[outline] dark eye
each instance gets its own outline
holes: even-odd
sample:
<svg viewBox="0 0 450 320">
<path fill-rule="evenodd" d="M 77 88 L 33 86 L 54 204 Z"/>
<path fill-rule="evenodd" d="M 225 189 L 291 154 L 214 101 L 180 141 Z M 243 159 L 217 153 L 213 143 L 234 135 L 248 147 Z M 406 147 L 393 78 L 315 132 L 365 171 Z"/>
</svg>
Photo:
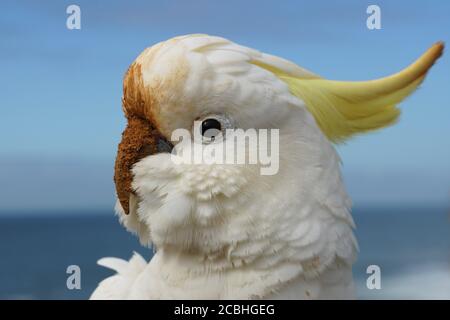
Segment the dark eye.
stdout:
<svg viewBox="0 0 450 320">
<path fill-rule="evenodd" d="M 195 141 L 204 144 L 214 143 L 223 141 L 226 137 L 227 132 L 233 128 L 234 128 L 234 123 L 230 117 L 226 115 L 222 114 L 209 114 L 202 117 L 199 117 L 195 119 L 192 131 Z"/>
<path fill-rule="evenodd" d="M 208 119 L 203 120 L 201 126 L 201 132 L 202 136 L 209 138 L 213 140 L 215 136 L 219 135 L 221 133 L 222 127 L 221 122 L 216 119 L 212 118 L 208 118 Z"/>
</svg>

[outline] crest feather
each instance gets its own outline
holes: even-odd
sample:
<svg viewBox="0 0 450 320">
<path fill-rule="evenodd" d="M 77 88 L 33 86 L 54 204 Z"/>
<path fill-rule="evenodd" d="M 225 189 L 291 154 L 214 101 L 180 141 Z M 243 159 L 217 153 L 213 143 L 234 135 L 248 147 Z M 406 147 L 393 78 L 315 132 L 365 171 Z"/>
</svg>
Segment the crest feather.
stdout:
<svg viewBox="0 0 450 320">
<path fill-rule="evenodd" d="M 400 113 L 396 105 L 416 90 L 425 77 L 426 73 L 442 54 L 444 46 L 443 42 L 438 42 L 429 49 L 416 61 L 408 67 L 396 74 L 380 79 L 360 82 L 338 81 L 329 80 L 318 77 L 305 77 L 295 76 L 288 70 L 281 69 L 271 64 L 267 64 L 261 61 L 251 62 L 273 73 L 281 80 L 287 84 L 292 94 L 303 100 L 319 126 L 330 141 L 341 142 L 356 134 L 378 129 L 395 123 Z"/>
</svg>

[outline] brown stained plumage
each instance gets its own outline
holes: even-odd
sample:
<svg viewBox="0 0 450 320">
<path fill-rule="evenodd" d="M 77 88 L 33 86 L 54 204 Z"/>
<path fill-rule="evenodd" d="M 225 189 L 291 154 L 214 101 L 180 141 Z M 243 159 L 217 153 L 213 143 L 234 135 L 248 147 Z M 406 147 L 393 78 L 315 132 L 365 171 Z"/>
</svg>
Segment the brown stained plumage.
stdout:
<svg viewBox="0 0 450 320">
<path fill-rule="evenodd" d="M 150 120 L 152 119 L 152 114 L 151 110 L 156 103 L 155 99 L 149 94 L 149 90 L 145 90 L 144 82 L 141 69 L 141 64 L 133 63 L 126 72 L 123 84 L 123 90 L 122 107 L 124 112 L 127 117 L 131 116 L 135 116 Z"/>
<path fill-rule="evenodd" d="M 181 57 L 177 57 L 171 67 L 170 71 L 166 72 L 163 77 L 155 75 L 148 83 L 144 83 L 142 69 L 150 70 L 157 54 L 161 44 L 144 51 L 144 58 L 140 57 L 130 66 L 125 75 L 123 85 L 122 109 L 127 119 L 127 126 L 122 135 L 122 140 L 119 145 L 115 166 L 114 179 L 118 198 L 125 213 L 129 214 L 129 194 L 135 191 L 132 188 L 132 168 L 134 164 L 144 157 L 157 152 L 157 144 L 160 139 L 167 141 L 161 132 L 171 132 L 167 128 L 161 127 L 165 122 L 158 120 L 162 117 L 172 115 L 171 121 L 177 120 L 180 113 L 190 112 L 189 104 L 185 103 L 180 104 L 173 100 L 173 92 L 180 92 L 188 73 L 188 63 Z M 170 110 L 161 106 L 170 105 Z M 176 109 L 177 104 L 181 106 Z"/>
<path fill-rule="evenodd" d="M 127 124 L 126 128 L 122 134 L 122 139 L 119 145 L 115 165 L 114 181 L 118 198 L 125 213 L 129 214 L 129 197 L 130 193 L 134 192 L 131 185 L 133 176 L 131 170 L 133 165 L 145 156 L 156 153 L 157 142 L 161 135 L 155 127 L 151 114 L 151 108 L 154 103 L 150 96 L 144 88 L 140 65 L 133 63 L 128 70 L 124 79 L 122 106 L 127 119 Z"/>
</svg>

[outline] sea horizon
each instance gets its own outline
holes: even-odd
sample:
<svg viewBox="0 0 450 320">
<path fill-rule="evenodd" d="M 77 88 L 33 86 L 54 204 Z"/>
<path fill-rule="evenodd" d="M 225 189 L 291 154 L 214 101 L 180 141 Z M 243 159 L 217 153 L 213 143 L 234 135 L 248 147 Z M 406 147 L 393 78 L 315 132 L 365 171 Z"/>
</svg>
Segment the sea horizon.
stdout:
<svg viewBox="0 0 450 320">
<path fill-rule="evenodd" d="M 148 260 L 152 257 L 152 249 L 141 246 L 136 237 L 121 226 L 113 210 L 100 210 L 46 210 L 33 212 L 24 210 L 20 214 L 0 212 L 0 253 L 2 257 L 0 264 L 0 299 L 87 299 L 100 281 L 114 273 L 97 265 L 96 261 L 101 258 L 107 256 L 129 259 L 135 251 Z M 376 206 L 354 207 L 352 211 L 356 226 L 355 232 L 360 246 L 360 252 L 353 270 L 358 299 L 450 299 L 450 220 L 448 207 L 442 205 L 417 207 L 385 206 Z M 369 265 L 378 265 L 381 271 L 381 289 L 368 289 L 365 282 L 370 275 L 366 272 Z M 66 272 L 69 265 L 79 266 L 81 271 L 81 289 L 69 290 L 66 285 L 67 278 L 71 275 Z"/>
</svg>

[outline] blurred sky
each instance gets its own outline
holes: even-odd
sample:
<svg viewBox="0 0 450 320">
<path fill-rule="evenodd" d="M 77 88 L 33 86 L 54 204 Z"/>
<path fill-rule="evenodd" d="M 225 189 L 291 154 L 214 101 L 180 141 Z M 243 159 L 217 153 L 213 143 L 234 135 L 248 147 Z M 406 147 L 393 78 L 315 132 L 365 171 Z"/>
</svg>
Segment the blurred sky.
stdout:
<svg viewBox="0 0 450 320">
<path fill-rule="evenodd" d="M 113 165 L 116 149 L 125 123 L 121 111 L 122 77 L 128 66 L 143 49 L 155 43 L 180 34 L 205 33 L 223 36 L 242 44 L 287 58 L 325 77 L 342 80 L 364 80 L 384 76 L 398 71 L 410 63 L 436 41 L 442 40 L 450 44 L 450 1 L 444 1 L 263 1 L 204 1 L 2 1 L 0 15 L 0 138 L 0 211 L 111 208 L 114 202 Z M 359 137 L 338 148 L 344 163 L 344 176 L 355 205 L 448 204 L 450 190 L 450 57 L 448 51 L 432 70 L 421 88 L 403 103 L 401 123 L 382 131 Z M 366 25 L 366 9 L 369 4 L 378 4 L 382 11 L 382 30 L 367 30 Z M 68 4 L 79 4 L 82 14 L 81 30 L 67 30 L 66 25 Z"/>
</svg>

